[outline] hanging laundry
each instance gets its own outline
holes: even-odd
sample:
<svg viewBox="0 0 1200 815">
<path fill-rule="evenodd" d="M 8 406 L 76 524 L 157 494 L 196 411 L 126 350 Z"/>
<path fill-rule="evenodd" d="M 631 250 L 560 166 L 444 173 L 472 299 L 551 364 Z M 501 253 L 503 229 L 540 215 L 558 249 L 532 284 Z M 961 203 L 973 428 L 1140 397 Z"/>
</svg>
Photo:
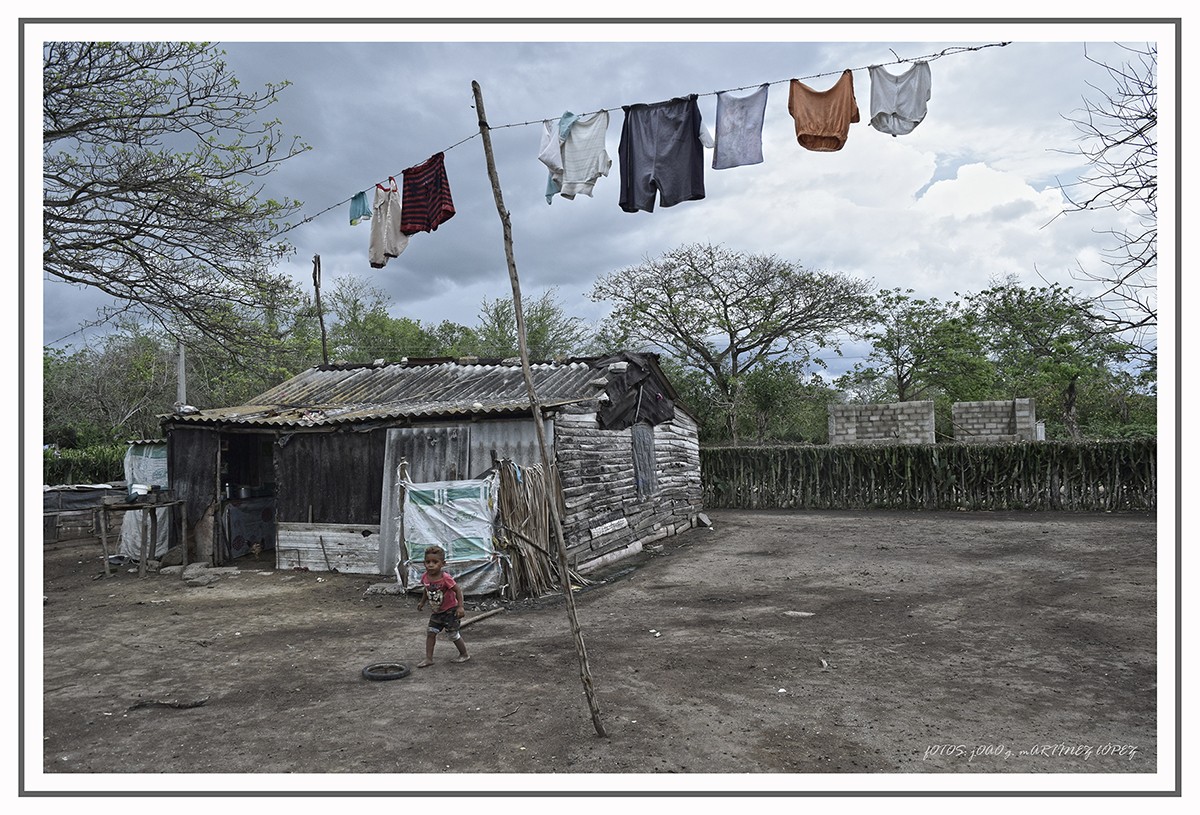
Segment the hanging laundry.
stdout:
<svg viewBox="0 0 1200 815">
<path fill-rule="evenodd" d="M 918 61 L 902 74 L 893 75 L 881 66 L 872 66 L 868 68 L 871 81 L 871 126 L 894 137 L 911 133 L 926 115 L 928 101 L 931 97 L 931 71 L 928 62 Z"/>
<path fill-rule="evenodd" d="M 407 246 L 409 238 L 401 229 L 401 215 L 402 203 L 395 177 L 389 177 L 389 186 L 375 184 L 369 251 L 369 263 L 372 268 L 383 268 L 390 258 L 398 257 Z"/>
<path fill-rule="evenodd" d="M 798 143 L 805 148 L 813 151 L 830 152 L 842 149 L 847 139 L 850 124 L 860 122 L 859 113 L 854 94 L 852 70 L 846 69 L 834 85 L 826 91 L 816 91 L 798 80 L 791 79 L 788 109 L 795 122 L 795 131 Z"/>
<path fill-rule="evenodd" d="M 455 213 L 449 184 L 444 165 L 444 153 L 439 152 L 421 164 L 404 170 L 403 208 L 400 228 L 406 235 L 437 230 L 438 226 L 453 217 Z"/>
<path fill-rule="evenodd" d="M 370 220 L 372 216 L 371 208 L 367 205 L 366 191 L 360 191 L 353 196 L 350 203 L 350 225 L 357 225 L 363 220 Z"/>
<path fill-rule="evenodd" d="M 543 120 L 543 132 L 538 156 L 538 160 L 547 167 L 549 172 L 545 195 L 547 204 L 551 204 L 554 196 L 561 192 L 564 169 L 563 162 L 563 145 L 571 126 L 578 117 L 567 110 L 558 120 Z"/>
<path fill-rule="evenodd" d="M 581 194 L 591 197 L 595 183 L 601 176 L 607 176 L 612 163 L 605 146 L 609 117 L 607 111 L 601 111 L 586 120 L 567 111 L 557 122 L 546 121 L 539 158 L 550 170 L 546 193 L 547 203 L 557 194 L 570 200 Z"/>
<path fill-rule="evenodd" d="M 625 117 L 618 150 L 621 182 L 620 206 L 626 212 L 653 211 L 657 191 L 660 205 L 667 208 L 683 201 L 704 199 L 705 195 L 703 173 L 704 153 L 700 139 L 701 119 L 696 94 L 664 102 L 623 106 Z"/>
<path fill-rule="evenodd" d="M 713 169 L 725 169 L 740 166 L 763 163 L 762 144 L 762 134 L 769 84 L 763 84 L 755 91 L 745 97 L 737 97 L 726 91 L 717 93 L 715 149 L 712 164 Z"/>
</svg>

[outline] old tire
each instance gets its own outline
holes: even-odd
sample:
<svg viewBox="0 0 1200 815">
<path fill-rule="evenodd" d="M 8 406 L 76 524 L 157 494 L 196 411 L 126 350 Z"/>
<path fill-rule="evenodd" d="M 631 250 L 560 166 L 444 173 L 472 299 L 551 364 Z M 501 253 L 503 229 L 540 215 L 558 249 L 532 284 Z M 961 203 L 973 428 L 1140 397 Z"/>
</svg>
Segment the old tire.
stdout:
<svg viewBox="0 0 1200 815">
<path fill-rule="evenodd" d="M 366 666 L 362 670 L 363 678 L 374 681 L 384 681 L 404 678 L 410 674 L 410 670 L 405 664 L 390 662 L 384 662 Z"/>
</svg>

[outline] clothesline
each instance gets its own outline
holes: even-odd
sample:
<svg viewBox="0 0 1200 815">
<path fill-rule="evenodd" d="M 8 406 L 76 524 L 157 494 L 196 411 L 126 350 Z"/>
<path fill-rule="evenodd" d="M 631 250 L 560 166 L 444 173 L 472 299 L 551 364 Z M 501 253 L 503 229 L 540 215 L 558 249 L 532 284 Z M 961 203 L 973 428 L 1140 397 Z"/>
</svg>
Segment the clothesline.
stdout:
<svg viewBox="0 0 1200 815">
<path fill-rule="evenodd" d="M 979 51 L 987 48 L 1007 46 L 1012 41 L 1003 41 L 974 46 L 952 46 L 935 53 L 916 57 L 898 58 L 890 62 L 880 63 L 849 69 L 843 69 L 749 85 L 697 94 L 696 97 L 716 95 L 759 88 L 765 85 L 775 85 L 789 82 L 794 79 L 802 81 L 843 74 L 846 70 L 859 71 L 890 65 L 921 62 L 930 62 L 946 56 Z M 300 226 L 311 222 L 325 213 L 351 202 L 355 195 L 351 195 L 285 228 L 272 237 L 276 238 Z M 487 125 L 489 130 L 495 130 L 541 124 L 551 116 L 533 120 L 496 125 Z M 477 131 L 438 152 L 445 153 L 479 136 Z M 601 113 L 611 112 L 624 107 L 621 105 L 580 114 L 581 118 Z M 393 178 L 402 174 L 397 173 L 388 177 Z"/>
<path fill-rule="evenodd" d="M 934 54 L 909 58 L 898 58 L 892 62 L 876 64 L 849 69 L 853 71 L 860 71 L 875 67 L 922 61 L 929 62 L 952 53 L 981 50 L 985 48 L 1006 46 L 1010 42 L 1001 42 L 972 47 L 955 46 Z M 789 82 L 793 79 L 804 81 L 842 74 L 846 69 L 838 70 L 798 77 L 791 77 L 770 82 L 762 82 L 739 87 L 696 94 L 697 97 L 714 96 L 720 94 L 760 88 L 764 85 L 775 85 Z M 541 119 L 493 126 L 489 125 L 491 130 L 540 124 L 548 116 Z M 624 106 L 616 106 L 579 114 L 580 117 L 586 117 L 603 112 L 612 112 Z M 477 133 L 459 142 L 455 146 L 475 137 Z"/>
</svg>

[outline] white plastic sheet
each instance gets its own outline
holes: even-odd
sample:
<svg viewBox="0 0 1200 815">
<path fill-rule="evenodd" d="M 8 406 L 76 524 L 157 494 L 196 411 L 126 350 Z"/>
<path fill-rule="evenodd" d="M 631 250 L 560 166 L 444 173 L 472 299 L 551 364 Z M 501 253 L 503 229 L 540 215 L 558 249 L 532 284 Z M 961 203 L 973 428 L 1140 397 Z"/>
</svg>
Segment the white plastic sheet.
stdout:
<svg viewBox="0 0 1200 815">
<path fill-rule="evenodd" d="M 169 546 L 170 524 L 170 509 L 147 504 L 146 510 L 129 510 L 124 513 L 120 536 L 120 541 L 117 553 L 135 561 L 141 561 L 141 543 L 143 534 L 147 535 L 147 548 L 148 556 L 153 559 L 161 558 L 167 551 Z M 155 530 L 157 541 L 149 538 L 151 527 L 151 511 L 157 515 L 157 524 Z"/>
<path fill-rule="evenodd" d="M 124 460 L 124 471 L 126 483 L 131 495 L 135 492 L 134 485 L 142 485 L 145 489 L 136 491 L 142 494 L 151 486 L 167 487 L 169 485 L 167 463 L 167 447 L 165 443 L 141 443 L 129 445 Z"/>
<path fill-rule="evenodd" d="M 401 568 L 405 570 L 406 584 L 410 589 L 420 584 L 425 548 L 434 545 L 441 546 L 447 553 L 447 570 L 461 586 L 465 594 L 488 594 L 499 590 L 503 580 L 501 557 L 495 550 L 493 536 L 496 484 L 493 476 L 484 479 L 417 483 L 405 481 L 403 504 L 403 544 Z"/>
</svg>

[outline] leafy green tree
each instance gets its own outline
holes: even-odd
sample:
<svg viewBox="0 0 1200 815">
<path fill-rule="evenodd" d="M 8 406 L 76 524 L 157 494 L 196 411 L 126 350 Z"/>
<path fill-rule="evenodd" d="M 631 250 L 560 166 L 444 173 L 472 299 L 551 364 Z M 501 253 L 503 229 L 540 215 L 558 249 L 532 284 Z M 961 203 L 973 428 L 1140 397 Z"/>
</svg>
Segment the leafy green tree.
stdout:
<svg viewBox="0 0 1200 815">
<path fill-rule="evenodd" d="M 263 308 L 263 296 L 279 281 L 268 271 L 288 247 L 274 237 L 300 203 L 262 198 L 259 179 L 309 147 L 281 132 L 278 121 L 263 115 L 287 83 L 268 85 L 259 93 L 243 90 L 217 48 L 205 42 L 50 42 L 43 47 L 43 268 L 51 278 L 100 290 L 166 326 L 185 326 L 233 345 L 241 339 L 226 319 L 229 305 Z"/>
<path fill-rule="evenodd" d="M 430 356 L 440 356 L 458 358 L 475 354 L 478 346 L 478 341 L 475 329 L 449 320 L 444 321 L 427 329 L 431 340 L 431 351 Z"/>
<path fill-rule="evenodd" d="M 320 328 L 312 298 L 293 281 L 285 279 L 260 295 L 264 305 L 259 311 L 230 303 L 222 317 L 230 332 L 242 338 L 236 346 L 230 347 L 222 341 L 202 334 L 190 336 L 183 344 L 187 372 L 187 402 L 198 407 L 212 407 L 241 404 L 299 372 L 322 361 Z M 176 343 L 165 334 L 161 339 L 165 347 L 177 352 Z M 185 327 L 180 326 L 166 333 L 182 337 Z"/>
<path fill-rule="evenodd" d="M 986 338 L 988 351 L 999 377 L 999 395 L 1004 398 L 1033 397 L 1037 402 L 1039 414 L 1060 425 L 1071 439 L 1081 438 L 1080 412 L 1082 395 L 1113 381 L 1114 372 L 1128 366 L 1134 346 L 1114 336 L 1094 312 L 1092 303 L 1068 287 L 1052 284 L 1041 287 L 1021 287 L 1012 279 L 966 297 Z"/>
<path fill-rule="evenodd" d="M 234 349 L 208 335 L 188 333 L 185 326 L 175 326 L 171 330 L 127 316 L 91 345 L 77 350 L 44 348 L 43 381 L 44 424 L 46 441 L 64 446 L 87 446 L 161 435 L 159 416 L 177 410 L 180 387 L 179 365 L 182 352 L 186 403 L 203 408 L 242 404 L 294 374 L 320 361 L 319 333 L 312 304 L 294 283 L 263 295 L 270 306 L 258 313 L 230 303 L 220 316 L 227 330 L 245 338 Z"/>
<path fill-rule="evenodd" d="M 984 398 L 994 380 L 994 372 L 985 355 L 984 341 L 974 323 L 974 315 L 964 312 L 959 303 L 942 302 L 937 298 L 914 298 L 912 290 L 895 289 L 878 292 L 870 317 L 872 322 L 860 335 L 873 344 L 866 365 L 856 366 L 855 374 L 873 385 L 875 401 L 907 401 L 933 398 L 936 394 L 946 394 L 958 402 Z"/>
<path fill-rule="evenodd" d="M 677 392 L 684 407 L 696 418 L 700 440 L 705 443 L 727 442 L 730 438 L 727 415 L 728 407 L 721 404 L 721 397 L 710 379 L 697 369 L 688 367 L 669 356 L 659 356 L 659 365 Z"/>
<path fill-rule="evenodd" d="M 613 319 L 631 339 L 662 349 L 688 367 L 698 370 L 712 382 L 719 407 L 725 410 L 730 434 L 736 442 L 740 383 L 744 374 L 767 361 L 789 359 L 804 363 L 815 349 L 835 347 L 842 336 L 864 321 L 869 304 L 868 283 L 845 275 L 812 271 L 773 255 L 750 255 L 711 244 L 684 245 L 643 263 L 608 274 L 596 282 L 591 293 L 592 300 L 611 302 Z"/>
<path fill-rule="evenodd" d="M 836 399 L 836 391 L 828 387 L 819 375 L 807 376 L 804 366 L 794 362 L 780 361 L 769 361 L 756 366 L 744 375 L 742 386 L 743 397 L 739 422 L 750 430 L 760 444 L 768 441 L 809 442 L 822 442 L 828 439 L 827 405 Z"/>
<path fill-rule="evenodd" d="M 72 354 L 59 349 L 44 349 L 43 422 L 47 442 L 83 446 L 127 441 L 133 438 L 151 438 L 160 435 L 158 414 L 169 410 L 176 394 L 176 364 L 173 356 L 156 337 L 143 331 L 140 326 L 126 322 L 120 330 L 105 335 L 95 348 L 85 348 Z"/>
<path fill-rule="evenodd" d="M 868 403 L 930 400 L 934 402 L 936 430 L 944 438 L 952 437 L 952 403 L 960 401 L 971 401 L 990 398 L 998 379 L 973 313 L 959 302 L 944 302 L 936 298 L 916 298 L 911 290 L 895 289 L 878 291 L 871 314 L 871 323 L 860 335 L 872 344 L 866 360 L 838 379 L 836 384 L 849 400 Z"/>
<path fill-rule="evenodd" d="M 522 301 L 529 358 L 534 361 L 565 357 L 579 354 L 589 339 L 588 327 L 582 319 L 567 314 L 554 289 L 548 289 L 540 297 Z M 483 299 L 475 331 L 477 356 L 489 358 L 510 358 L 520 356 L 513 298 Z"/>
<path fill-rule="evenodd" d="M 405 357 L 426 357 L 443 355 L 442 339 L 422 325 L 419 320 L 391 317 L 388 312 L 392 300 L 385 292 L 362 278 L 351 276 L 344 276 L 337 279 L 331 292 L 326 299 L 334 322 L 330 332 L 330 359 L 354 362 L 364 362 L 379 359 L 397 361 Z M 450 328 L 443 323 L 443 330 L 450 339 Z"/>
</svg>

